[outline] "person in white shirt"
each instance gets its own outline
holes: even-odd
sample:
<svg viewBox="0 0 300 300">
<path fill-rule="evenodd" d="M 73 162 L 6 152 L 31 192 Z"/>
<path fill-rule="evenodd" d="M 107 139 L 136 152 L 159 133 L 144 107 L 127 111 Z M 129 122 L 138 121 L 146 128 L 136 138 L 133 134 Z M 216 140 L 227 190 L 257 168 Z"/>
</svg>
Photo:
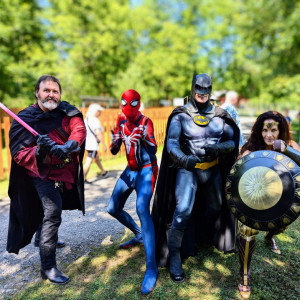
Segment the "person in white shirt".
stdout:
<svg viewBox="0 0 300 300">
<path fill-rule="evenodd" d="M 240 137 L 239 146 L 241 147 L 243 146 L 245 142 L 243 137 L 241 125 L 240 120 L 238 113 L 236 109 L 238 106 L 239 101 L 238 98 L 238 94 L 234 91 L 228 91 L 226 94 L 226 96 L 224 104 L 221 105 L 221 109 L 222 108 L 228 112 L 239 128 L 240 130 Z"/>
<path fill-rule="evenodd" d="M 105 108 L 97 104 L 91 104 L 88 109 L 85 120 L 84 120 L 87 132 L 86 139 L 86 143 L 85 148 L 88 152 L 84 166 L 84 177 L 86 183 L 86 177 L 88 173 L 94 159 L 101 172 L 101 177 L 105 178 L 108 176 L 108 172 L 103 168 L 98 152 L 100 143 L 102 144 L 102 148 L 105 153 L 107 150 L 103 135 L 103 128 L 100 122 L 99 118 L 103 109 Z"/>
</svg>

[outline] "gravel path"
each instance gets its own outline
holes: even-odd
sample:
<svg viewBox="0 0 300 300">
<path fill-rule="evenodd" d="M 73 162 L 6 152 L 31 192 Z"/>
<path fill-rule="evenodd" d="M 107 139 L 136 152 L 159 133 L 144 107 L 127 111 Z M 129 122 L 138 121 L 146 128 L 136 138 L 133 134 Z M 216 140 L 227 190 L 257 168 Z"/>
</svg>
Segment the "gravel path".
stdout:
<svg viewBox="0 0 300 300">
<path fill-rule="evenodd" d="M 87 254 L 93 247 L 98 247 L 103 244 L 108 244 L 120 237 L 125 233 L 125 227 L 112 217 L 106 212 L 106 208 L 116 181 L 120 175 L 121 171 L 116 172 L 110 172 L 111 176 L 105 179 L 96 180 L 91 184 L 85 184 L 85 193 L 86 213 L 84 217 L 80 211 L 64 211 L 62 215 L 62 223 L 59 229 L 59 238 L 66 242 L 66 247 L 57 250 L 57 261 L 59 267 L 65 263 L 71 263 L 80 257 Z M 6 243 L 8 227 L 9 207 L 9 198 L 0 199 L 0 222 L 1 226 L 0 235 L 0 299 L 12 296 L 28 283 L 40 280 L 40 264 L 39 249 L 32 244 L 28 245 L 20 251 L 18 255 L 6 253 Z M 135 202 L 136 196 L 133 192 L 126 204 L 125 208 L 138 222 L 138 218 L 135 211 Z M 241 118 L 242 125 L 244 136 L 247 137 L 249 133 L 255 118 Z"/>
<path fill-rule="evenodd" d="M 87 254 L 93 247 L 98 247 L 102 244 L 108 244 L 117 238 L 121 237 L 125 232 L 124 226 L 112 217 L 106 212 L 106 208 L 116 181 L 122 171 L 118 172 L 110 172 L 111 176 L 107 178 L 98 180 L 95 178 L 92 184 L 85 184 L 85 193 L 86 213 L 84 217 L 79 210 L 71 211 L 63 211 L 62 218 L 62 223 L 59 229 L 59 239 L 66 242 L 66 247 L 57 250 L 57 262 L 59 267 L 66 263 L 70 263 L 82 256 Z M 31 244 L 22 249 L 17 255 L 6 252 L 6 244 L 9 214 L 9 198 L 0 200 L 0 222 L 1 226 L 0 237 L 0 299 L 6 296 L 12 296 L 29 282 L 40 280 L 40 264 L 39 249 Z M 126 204 L 125 208 L 138 222 L 138 218 L 135 212 L 135 192 L 129 198 Z"/>
</svg>

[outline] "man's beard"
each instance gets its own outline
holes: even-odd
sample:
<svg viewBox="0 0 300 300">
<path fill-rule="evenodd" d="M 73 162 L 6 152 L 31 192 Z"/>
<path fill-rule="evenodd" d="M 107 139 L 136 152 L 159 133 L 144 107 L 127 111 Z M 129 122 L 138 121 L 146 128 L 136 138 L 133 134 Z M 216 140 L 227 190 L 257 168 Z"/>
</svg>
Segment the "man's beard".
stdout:
<svg viewBox="0 0 300 300">
<path fill-rule="evenodd" d="M 47 109 L 51 111 L 52 110 L 56 109 L 58 106 L 60 101 L 57 98 L 53 97 L 48 97 L 43 101 L 39 96 L 39 99 L 42 105 Z M 49 100 L 52 100 L 50 103 Z"/>
</svg>

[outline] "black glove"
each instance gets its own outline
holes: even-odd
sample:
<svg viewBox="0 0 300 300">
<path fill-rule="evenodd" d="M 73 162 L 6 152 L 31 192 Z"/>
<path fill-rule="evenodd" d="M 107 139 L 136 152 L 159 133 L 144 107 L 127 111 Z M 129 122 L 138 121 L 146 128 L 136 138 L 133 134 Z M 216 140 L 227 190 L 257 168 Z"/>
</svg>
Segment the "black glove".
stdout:
<svg viewBox="0 0 300 300">
<path fill-rule="evenodd" d="M 205 151 L 205 155 L 208 156 L 216 157 L 219 156 L 219 152 L 218 145 L 216 144 L 208 144 L 209 145 L 205 145 L 203 148 Z"/>
<path fill-rule="evenodd" d="M 235 147 L 235 144 L 233 140 L 229 140 L 218 144 L 208 144 L 203 147 L 204 150 L 205 148 L 205 155 L 214 157 L 218 157 L 218 156 L 223 154 L 227 154 L 233 151 Z"/>
<path fill-rule="evenodd" d="M 73 140 L 68 140 L 65 144 L 61 145 L 55 145 L 51 148 L 50 153 L 56 156 L 58 159 L 63 160 L 67 159 L 69 155 L 69 154 L 78 152 L 81 150 L 77 141 Z"/>
<path fill-rule="evenodd" d="M 188 170 L 191 171 L 193 171 L 195 168 L 196 164 L 201 162 L 200 158 L 195 155 L 189 155 L 184 157 L 180 160 L 183 160 L 183 167 Z"/>
<path fill-rule="evenodd" d="M 37 148 L 35 154 L 36 158 L 38 163 L 41 163 L 43 161 L 47 154 L 49 154 L 50 150 L 55 144 L 55 142 L 46 134 L 44 135 L 38 135 L 37 142 L 38 147 Z"/>
</svg>

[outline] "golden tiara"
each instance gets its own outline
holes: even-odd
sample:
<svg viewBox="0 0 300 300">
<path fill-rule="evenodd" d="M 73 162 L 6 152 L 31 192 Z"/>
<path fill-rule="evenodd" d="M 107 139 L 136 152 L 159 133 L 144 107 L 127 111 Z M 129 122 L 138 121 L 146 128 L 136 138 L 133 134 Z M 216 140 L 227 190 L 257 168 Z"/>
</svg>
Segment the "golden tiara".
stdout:
<svg viewBox="0 0 300 300">
<path fill-rule="evenodd" d="M 265 126 L 269 129 L 273 127 L 275 125 L 277 125 L 278 127 L 279 122 L 274 122 L 276 121 L 272 122 L 264 122 L 264 126 Z"/>
</svg>

